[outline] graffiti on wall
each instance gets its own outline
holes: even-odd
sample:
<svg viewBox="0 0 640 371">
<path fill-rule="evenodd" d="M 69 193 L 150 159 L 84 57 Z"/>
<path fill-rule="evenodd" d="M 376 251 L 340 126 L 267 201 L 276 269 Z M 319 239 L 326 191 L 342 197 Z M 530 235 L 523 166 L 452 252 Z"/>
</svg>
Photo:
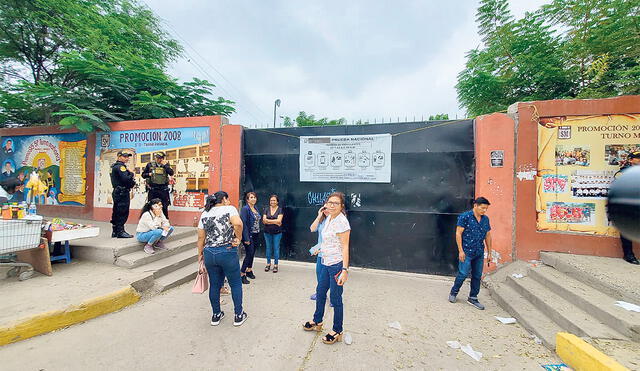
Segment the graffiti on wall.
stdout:
<svg viewBox="0 0 640 371">
<path fill-rule="evenodd" d="M 147 200 L 147 189 L 145 180 L 140 176 L 148 162 L 154 161 L 154 154 L 160 150 L 166 154 L 165 159 L 174 170 L 174 175 L 170 180 L 171 209 L 195 211 L 203 207 L 209 184 L 209 127 L 186 128 L 119 131 L 105 133 L 97 133 L 95 184 L 94 201 L 96 207 L 111 207 L 113 203 L 111 194 L 112 190 L 110 179 L 110 167 L 117 159 L 117 152 L 125 150 L 133 154 L 126 166 L 135 174 L 136 185 L 132 191 L 131 208 L 141 208 Z"/>
<path fill-rule="evenodd" d="M 611 236 L 617 236 L 618 232 L 609 222 L 606 211 L 606 197 L 617 172 L 628 163 L 628 154 L 640 149 L 640 115 L 573 116 L 546 118 L 541 119 L 538 128 L 538 141 L 537 192 L 536 205 L 538 212 L 537 229 L 543 231 L 562 231 Z"/>
<path fill-rule="evenodd" d="M 0 156 L 2 167 L 1 179 L 16 178 L 20 180 L 22 184 L 10 199 L 11 203 L 24 201 L 50 205 L 68 205 L 83 206 L 86 202 L 86 152 L 87 142 L 85 134 L 71 133 L 63 134 L 1 137 L 2 150 Z"/>
</svg>

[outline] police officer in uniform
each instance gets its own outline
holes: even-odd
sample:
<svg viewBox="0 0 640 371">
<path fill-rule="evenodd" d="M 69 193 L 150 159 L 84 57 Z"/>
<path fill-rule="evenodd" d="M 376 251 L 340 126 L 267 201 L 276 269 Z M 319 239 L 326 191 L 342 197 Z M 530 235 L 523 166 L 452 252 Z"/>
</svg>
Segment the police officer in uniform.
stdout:
<svg viewBox="0 0 640 371">
<path fill-rule="evenodd" d="M 135 185 L 134 174 L 126 168 L 126 164 L 129 160 L 132 154 L 121 151 L 117 153 L 117 161 L 111 166 L 110 175 L 113 188 L 112 194 L 113 202 L 112 216 L 111 221 L 113 228 L 112 237 L 123 238 L 131 238 L 134 237 L 125 231 L 124 226 L 129 216 L 130 200 L 130 191 Z"/>
<path fill-rule="evenodd" d="M 174 175 L 174 171 L 167 162 L 165 162 L 165 152 L 155 152 L 155 161 L 147 164 L 141 175 L 147 180 L 147 184 L 149 188 L 148 197 L 149 201 L 155 198 L 162 200 L 164 216 L 168 219 L 168 206 L 170 205 L 169 188 L 169 177 Z"/>
<path fill-rule="evenodd" d="M 621 234 L 620 236 L 623 252 L 623 259 L 629 263 L 637 265 L 640 265 L 640 261 L 636 257 L 633 251 L 633 245 L 632 241 L 626 238 Z M 633 166 L 640 166 L 640 151 L 633 151 L 628 156 L 628 160 L 614 176 L 618 177 L 617 176 L 624 171 L 629 168 Z"/>
</svg>

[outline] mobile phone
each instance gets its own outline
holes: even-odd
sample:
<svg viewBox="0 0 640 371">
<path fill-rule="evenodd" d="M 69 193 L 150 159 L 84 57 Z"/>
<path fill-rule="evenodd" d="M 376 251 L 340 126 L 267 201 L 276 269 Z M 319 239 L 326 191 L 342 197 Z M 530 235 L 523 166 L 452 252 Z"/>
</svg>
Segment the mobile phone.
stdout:
<svg viewBox="0 0 640 371">
<path fill-rule="evenodd" d="M 337 284 L 338 282 L 338 281 L 342 273 L 342 269 L 341 271 L 337 273 L 334 277 L 334 278 Z"/>
</svg>

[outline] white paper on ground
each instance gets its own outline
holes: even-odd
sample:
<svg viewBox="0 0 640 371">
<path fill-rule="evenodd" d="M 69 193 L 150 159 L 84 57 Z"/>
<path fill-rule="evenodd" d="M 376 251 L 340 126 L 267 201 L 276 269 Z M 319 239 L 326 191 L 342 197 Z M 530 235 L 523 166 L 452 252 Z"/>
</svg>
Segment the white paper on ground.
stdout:
<svg viewBox="0 0 640 371">
<path fill-rule="evenodd" d="M 497 320 L 504 324 L 511 324 L 516 323 L 516 319 L 514 318 L 508 318 L 496 316 L 493 317 L 497 319 Z"/>
<path fill-rule="evenodd" d="M 524 276 L 523 274 L 515 273 L 514 274 L 513 272 L 512 277 L 517 278 L 523 278 Z"/>
<path fill-rule="evenodd" d="M 616 301 L 615 305 L 623 308 L 629 311 L 639 312 L 640 314 L 640 306 L 630 303 L 622 301 Z"/>
<path fill-rule="evenodd" d="M 480 352 L 475 351 L 470 344 L 468 344 L 466 345 L 461 347 L 460 349 L 465 353 L 475 360 L 479 362 L 482 357 L 482 353 Z"/>
<path fill-rule="evenodd" d="M 345 332 L 344 335 L 344 343 L 347 345 L 351 345 L 353 340 L 351 334 L 347 332 Z"/>
<path fill-rule="evenodd" d="M 402 330 L 400 323 L 397 321 L 396 321 L 389 323 L 388 326 L 395 329 L 400 330 Z"/>
<path fill-rule="evenodd" d="M 454 349 L 459 349 L 461 346 L 459 342 L 457 341 L 447 341 L 446 344 L 450 347 Z"/>
</svg>

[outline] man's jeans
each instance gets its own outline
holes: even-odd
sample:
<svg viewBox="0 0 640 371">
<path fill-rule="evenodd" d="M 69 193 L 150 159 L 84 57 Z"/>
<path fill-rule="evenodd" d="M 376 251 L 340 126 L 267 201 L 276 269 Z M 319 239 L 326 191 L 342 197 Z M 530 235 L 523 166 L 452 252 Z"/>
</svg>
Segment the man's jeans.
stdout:
<svg viewBox="0 0 640 371">
<path fill-rule="evenodd" d="M 229 283 L 231 290 L 232 299 L 234 303 L 234 311 L 237 316 L 243 313 L 242 302 L 243 297 L 238 254 L 238 250 L 234 247 L 227 249 L 230 244 L 222 247 L 210 248 L 208 247 L 204 249 L 204 260 L 209 279 L 210 286 L 209 291 L 209 297 L 214 315 L 221 312 L 220 303 L 220 290 L 224 283 L 225 275 Z"/>
<path fill-rule="evenodd" d="M 471 271 L 471 285 L 469 296 L 470 299 L 477 299 L 478 294 L 480 289 L 480 285 L 482 276 L 484 260 L 484 254 L 482 253 L 474 257 L 466 256 L 464 262 L 459 262 L 459 271 L 450 293 L 452 295 L 457 295 L 464 281 Z"/>
<path fill-rule="evenodd" d="M 162 236 L 163 229 L 157 228 L 159 229 L 155 229 L 145 232 L 137 232 L 136 237 L 139 242 L 148 243 L 146 244 L 152 245 L 159 240 L 163 240 L 170 236 L 174 229 L 174 228 L 170 226 L 166 236 Z"/>
<path fill-rule="evenodd" d="M 282 237 L 282 233 L 274 234 L 264 233 L 264 235 L 266 246 L 266 256 L 267 264 L 271 264 L 271 257 L 273 252 L 274 260 L 274 264 L 277 265 L 279 261 L 280 243 Z"/>
<path fill-rule="evenodd" d="M 333 331 L 339 333 L 343 331 L 343 305 L 342 300 L 343 286 L 338 286 L 334 276 L 341 272 L 343 267 L 342 262 L 338 263 L 330 266 L 323 265 L 321 264 L 320 274 L 316 291 L 316 308 L 313 320 L 315 323 L 319 323 L 323 322 L 327 292 L 330 288 L 330 301 L 333 306 L 334 313 L 333 324 Z"/>
</svg>

